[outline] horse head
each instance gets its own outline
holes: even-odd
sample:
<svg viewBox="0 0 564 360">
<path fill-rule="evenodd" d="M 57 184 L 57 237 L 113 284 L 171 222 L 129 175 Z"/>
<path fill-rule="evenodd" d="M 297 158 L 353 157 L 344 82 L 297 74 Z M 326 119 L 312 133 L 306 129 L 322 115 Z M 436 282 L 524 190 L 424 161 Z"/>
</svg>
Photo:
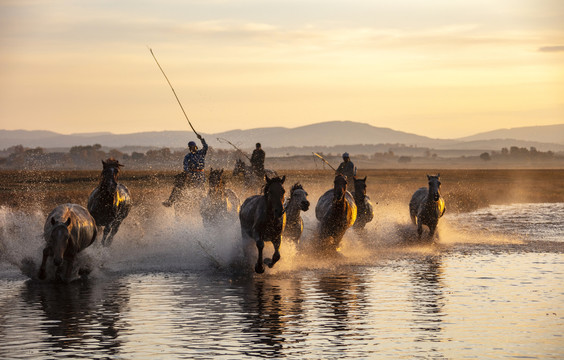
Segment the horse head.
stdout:
<svg viewBox="0 0 564 360">
<path fill-rule="evenodd" d="M 209 187 L 210 191 L 219 191 L 223 190 L 224 186 L 224 182 L 222 176 L 224 170 L 223 169 L 217 170 L 213 170 L 215 169 L 211 168 L 209 178 Z"/>
<path fill-rule="evenodd" d="M 233 171 L 233 175 L 236 176 L 240 174 L 245 174 L 245 164 L 241 159 L 237 159 Z"/>
<path fill-rule="evenodd" d="M 52 228 L 50 234 L 50 241 L 53 251 L 53 261 L 56 266 L 60 266 L 63 260 L 65 252 L 69 244 L 70 238 L 70 234 L 69 227 L 71 223 L 71 219 L 70 217 L 64 222 L 57 222 L 55 218 L 51 218 Z"/>
<path fill-rule="evenodd" d="M 334 188 L 333 201 L 336 202 L 342 201 L 344 199 L 347 189 L 347 181 L 345 177 L 341 174 L 337 174 L 334 180 Z"/>
<path fill-rule="evenodd" d="M 435 176 L 431 175 L 427 175 L 429 188 L 429 194 L 435 202 L 439 200 L 441 196 L 440 191 L 441 182 L 440 181 L 440 173 Z"/>
<path fill-rule="evenodd" d="M 292 187 L 290 191 L 290 199 L 291 201 L 295 201 L 299 206 L 302 211 L 306 211 L 309 209 L 310 203 L 307 199 L 308 193 L 304 190 L 302 185 L 299 183 L 295 183 Z"/>
<path fill-rule="evenodd" d="M 102 160 L 103 168 L 101 175 L 101 182 L 104 184 L 113 186 L 117 185 L 117 181 L 119 172 L 119 168 L 124 165 L 119 163 L 119 161 L 113 158 L 108 158 L 106 161 Z"/>
<path fill-rule="evenodd" d="M 270 179 L 266 174 L 265 177 L 266 183 L 264 187 L 264 195 L 266 199 L 267 207 L 267 211 L 270 211 L 274 213 L 275 217 L 281 217 L 284 213 L 284 204 L 285 190 L 283 184 L 285 180 L 285 175 L 281 178 L 277 177 Z"/>
<path fill-rule="evenodd" d="M 365 175 L 364 179 L 358 179 L 354 176 L 354 186 L 355 196 L 358 198 L 364 198 L 366 195 L 366 181 L 367 177 Z"/>
</svg>

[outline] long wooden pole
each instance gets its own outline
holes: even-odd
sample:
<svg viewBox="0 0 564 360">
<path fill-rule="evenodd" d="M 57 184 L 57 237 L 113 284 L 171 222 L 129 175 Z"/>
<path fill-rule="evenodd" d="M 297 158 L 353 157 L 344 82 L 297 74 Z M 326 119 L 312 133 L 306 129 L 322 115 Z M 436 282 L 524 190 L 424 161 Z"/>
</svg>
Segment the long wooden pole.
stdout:
<svg viewBox="0 0 564 360">
<path fill-rule="evenodd" d="M 335 171 L 337 170 L 326 160 L 320 155 L 317 153 L 313 152 L 313 155 L 317 156 L 319 158 L 324 162 L 332 169 Z"/>
<path fill-rule="evenodd" d="M 200 135 L 197 133 L 189 119 L 177 95 L 172 85 L 164 71 L 158 61 L 151 48 L 149 48 L 149 50 L 154 59 L 158 66 L 168 83 L 180 107 L 189 125 L 195 134 L 199 137 Z"/>
</svg>

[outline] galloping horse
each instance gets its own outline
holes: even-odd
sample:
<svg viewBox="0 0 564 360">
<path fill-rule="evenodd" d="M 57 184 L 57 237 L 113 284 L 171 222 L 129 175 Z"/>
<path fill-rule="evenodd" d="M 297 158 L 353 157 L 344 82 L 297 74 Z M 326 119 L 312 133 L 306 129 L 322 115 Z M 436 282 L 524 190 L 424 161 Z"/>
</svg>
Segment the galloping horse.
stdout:
<svg viewBox="0 0 564 360">
<path fill-rule="evenodd" d="M 374 216 L 373 207 L 369 197 L 366 194 L 366 181 L 367 177 L 364 177 L 364 179 L 357 179 L 355 176 L 354 181 L 354 192 L 352 193 L 355 203 L 357 207 L 357 218 L 352 228 L 358 232 L 362 232 L 365 228 L 366 224 L 372 221 Z"/>
<path fill-rule="evenodd" d="M 72 270 L 74 261 L 77 254 L 92 244 L 96 240 L 97 230 L 95 220 L 85 208 L 77 204 L 63 204 L 56 207 L 47 217 L 44 227 L 44 237 L 47 244 L 43 251 L 42 261 L 38 275 L 39 279 L 46 279 L 46 263 L 49 256 L 53 257 L 53 262 L 57 269 L 57 273 L 64 281 L 71 281 Z M 63 266 L 66 266 L 64 278 L 60 275 L 63 271 Z"/>
<path fill-rule="evenodd" d="M 340 243 L 347 229 L 354 225 L 357 215 L 357 207 L 351 193 L 347 191 L 347 181 L 343 175 L 339 174 L 334 178 L 334 188 L 327 191 L 319 198 L 315 209 L 316 217 L 319 221 L 318 233 L 320 245 L 322 250 L 330 250 L 334 249 L 338 250 Z"/>
<path fill-rule="evenodd" d="M 432 240 L 440 217 L 442 217 L 446 209 L 444 200 L 441 196 L 440 191 L 440 173 L 435 176 L 427 175 L 428 181 L 428 188 L 423 187 L 414 192 L 409 204 L 410 216 L 413 223 L 417 225 L 417 232 L 419 240 L 423 232 L 422 225 L 426 225 L 430 231 L 429 235 Z"/>
<path fill-rule="evenodd" d="M 209 188 L 207 197 L 202 200 L 200 210 L 204 226 L 209 227 L 213 227 L 226 221 L 231 222 L 236 222 L 241 202 L 233 190 L 225 188 L 225 184 L 222 176 L 224 171 L 223 169 L 219 170 L 215 170 L 211 167 L 209 178 Z"/>
<path fill-rule="evenodd" d="M 245 180 L 247 185 L 251 184 L 252 186 L 254 183 L 261 182 L 265 177 L 261 174 L 256 174 L 253 170 L 252 166 L 248 165 L 241 159 L 237 159 L 233 171 L 233 176 L 237 176 L 242 175 Z M 275 170 L 268 169 L 264 169 L 264 175 L 266 175 L 270 178 L 274 178 L 278 176 Z"/>
<path fill-rule="evenodd" d="M 271 241 L 274 247 L 274 253 L 272 259 L 264 258 L 264 264 L 271 268 L 280 258 L 279 250 L 281 242 L 281 236 L 285 226 L 286 220 L 286 216 L 283 205 L 285 191 L 283 185 L 286 176 L 271 179 L 267 176 L 265 176 L 266 183 L 263 191 L 263 195 L 254 195 L 246 199 L 242 205 L 239 215 L 243 240 L 245 248 L 250 240 L 254 240 L 258 251 L 258 256 L 255 271 L 262 274 L 265 270 L 263 264 L 263 250 L 265 241 Z"/>
<path fill-rule="evenodd" d="M 104 227 L 102 242 L 103 246 L 109 246 L 118 230 L 121 223 L 128 215 L 131 208 L 131 200 L 129 191 L 126 186 L 117 182 L 119 167 L 123 166 L 116 159 L 110 158 L 105 161 L 102 160 L 103 168 L 99 185 L 90 194 L 87 207 L 89 211 L 96 221 L 97 226 Z"/>
<path fill-rule="evenodd" d="M 286 201 L 284 206 L 286 213 L 286 226 L 283 235 L 288 238 L 297 243 L 302 235 L 304 225 L 302 217 L 300 215 L 300 211 L 306 211 L 309 209 L 310 203 L 307 199 L 307 193 L 301 184 L 297 183 L 292 186 L 290 193 L 290 198 Z"/>
</svg>

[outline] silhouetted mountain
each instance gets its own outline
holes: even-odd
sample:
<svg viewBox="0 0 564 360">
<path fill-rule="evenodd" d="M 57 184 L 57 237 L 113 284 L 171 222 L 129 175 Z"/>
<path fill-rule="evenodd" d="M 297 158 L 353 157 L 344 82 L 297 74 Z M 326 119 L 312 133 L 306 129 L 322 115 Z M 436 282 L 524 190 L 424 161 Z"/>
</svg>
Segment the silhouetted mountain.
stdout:
<svg viewBox="0 0 564 360">
<path fill-rule="evenodd" d="M 202 133 L 209 145 L 219 148 L 232 148 L 224 141 L 217 140 L 223 138 L 243 149 L 254 148 L 255 142 L 261 142 L 264 147 L 271 148 L 314 146 L 320 146 L 392 144 L 442 149 L 463 149 L 498 150 L 503 147 L 515 146 L 526 147 L 536 146 L 538 150 L 562 151 L 564 144 L 564 125 L 540 126 L 509 129 L 501 129 L 454 140 L 436 139 L 351 121 L 332 121 L 292 128 L 276 127 L 235 130 L 213 134 Z M 99 144 L 111 148 L 119 148 L 130 146 L 184 148 L 189 140 L 195 140 L 195 135 L 190 131 L 176 131 L 144 132 L 128 134 L 112 134 L 107 132 L 87 133 L 64 135 L 49 131 L 0 130 L 0 150 L 20 144 L 26 147 L 61 148 L 83 145 Z"/>
</svg>

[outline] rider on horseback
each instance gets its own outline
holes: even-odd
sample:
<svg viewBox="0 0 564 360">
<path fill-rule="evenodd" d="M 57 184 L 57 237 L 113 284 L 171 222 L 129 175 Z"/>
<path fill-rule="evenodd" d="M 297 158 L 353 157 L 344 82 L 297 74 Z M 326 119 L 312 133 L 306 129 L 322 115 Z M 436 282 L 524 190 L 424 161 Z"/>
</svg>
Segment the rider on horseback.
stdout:
<svg viewBox="0 0 564 360">
<path fill-rule="evenodd" d="M 203 190 L 205 182 L 205 175 L 204 171 L 205 163 L 205 158 L 208 148 L 208 146 L 204 138 L 198 134 L 197 136 L 200 140 L 202 144 L 202 149 L 198 150 L 196 143 L 193 141 L 188 142 L 189 151 L 186 155 L 183 162 L 184 172 L 175 176 L 174 186 L 168 200 L 162 203 L 165 206 L 170 207 L 179 197 L 183 189 L 188 186 L 196 189 Z"/>
<path fill-rule="evenodd" d="M 353 161 L 350 161 L 349 153 L 345 152 L 342 156 L 343 160 L 339 166 L 336 171 L 336 174 L 339 174 L 344 175 L 348 183 L 352 183 L 351 182 L 354 176 L 356 176 L 356 168 L 352 162 Z"/>
<path fill-rule="evenodd" d="M 253 172 L 259 177 L 264 177 L 264 169 L 265 153 L 263 149 L 262 150 L 261 145 L 260 143 L 256 143 L 256 147 L 251 156 L 250 160 Z"/>
</svg>

